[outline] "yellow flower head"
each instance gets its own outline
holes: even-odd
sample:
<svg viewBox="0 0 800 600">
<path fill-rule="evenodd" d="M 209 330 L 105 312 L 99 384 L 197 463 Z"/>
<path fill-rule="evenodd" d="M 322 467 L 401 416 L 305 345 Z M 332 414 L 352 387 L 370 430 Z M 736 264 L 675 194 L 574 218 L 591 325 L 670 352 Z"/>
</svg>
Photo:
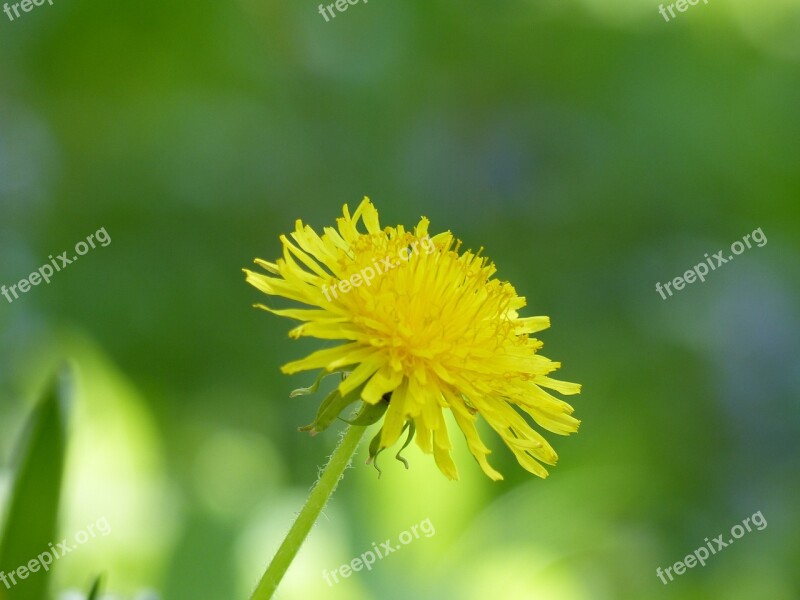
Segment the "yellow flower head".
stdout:
<svg viewBox="0 0 800 600">
<path fill-rule="evenodd" d="M 410 232 L 402 226 L 381 228 L 376 208 L 366 197 L 352 216 L 345 204 L 337 229 L 326 227 L 322 236 L 298 220 L 290 239 L 282 235 L 283 257 L 274 263 L 255 259 L 270 275 L 245 270 L 248 282 L 268 295 L 285 297 L 314 308 L 277 310 L 260 304 L 262 309 L 303 322 L 289 333 L 292 338 L 304 336 L 343 341 L 340 345 L 319 351 L 282 367 L 284 374 L 323 368 L 322 375 L 339 371 L 349 373 L 323 403 L 314 423 L 308 427 L 313 433 L 329 425 L 344 408 L 360 399 L 365 403 L 361 419 L 383 417 L 383 425 L 370 447 L 370 457 L 395 444 L 406 429 L 425 453 L 432 453 L 441 471 L 452 480 L 458 477 L 442 409 L 449 409 L 466 438 L 469 449 L 487 476 L 497 481 L 503 476 L 489 465 L 486 456 L 491 452 L 481 441 L 475 423 L 479 415 L 497 432 L 525 469 L 541 477 L 548 476 L 543 464 L 554 465 L 558 455 L 542 435 L 530 426 L 525 414 L 541 427 L 559 435 L 577 431 L 580 422 L 572 416 L 573 407 L 542 389 L 547 388 L 569 395 L 579 393 L 580 385 L 551 379 L 548 375 L 561 365 L 536 353 L 543 344 L 529 335 L 549 327 L 549 317 L 520 317 L 517 311 L 527 304 L 510 283 L 494 279 L 495 266 L 479 253 L 459 252 L 461 244 L 448 231 L 429 237 L 426 217 Z M 358 231 L 360 221 L 367 232 Z"/>
</svg>

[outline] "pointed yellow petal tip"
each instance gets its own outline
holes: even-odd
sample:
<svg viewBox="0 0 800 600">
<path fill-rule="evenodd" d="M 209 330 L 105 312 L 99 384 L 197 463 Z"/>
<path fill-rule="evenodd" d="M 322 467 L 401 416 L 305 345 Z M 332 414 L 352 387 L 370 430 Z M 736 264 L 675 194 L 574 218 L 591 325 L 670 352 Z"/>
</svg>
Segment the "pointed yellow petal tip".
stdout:
<svg viewBox="0 0 800 600">
<path fill-rule="evenodd" d="M 314 337 L 338 344 L 284 364 L 280 371 L 289 375 L 304 371 L 347 371 L 351 374 L 338 388 L 345 393 L 362 387 L 361 398 L 374 409 L 390 393 L 378 440 L 381 448 L 403 444 L 406 422 L 415 422 L 418 445 L 432 457 L 446 479 L 459 480 L 447 431 L 447 411 L 451 413 L 480 469 L 491 481 L 504 481 L 503 475 L 490 466 L 486 458 L 489 452 L 475 426 L 479 419 L 495 432 L 524 469 L 543 479 L 550 475 L 543 465 L 555 464 L 558 458 L 539 430 L 567 436 L 581 427 L 570 405 L 556 396 L 581 393 L 582 385 L 549 378 L 562 365 L 539 354 L 543 344 L 531 335 L 551 327 L 550 316 L 524 316 L 526 301 L 510 283 L 496 278 L 497 267 L 482 252 L 465 251 L 450 231 L 429 232 L 430 220 L 423 215 L 415 226 L 380 226 L 379 212 L 366 194 L 352 213 L 345 202 L 340 217 L 320 234 L 297 218 L 294 232 L 279 237 L 283 256 L 272 262 L 260 259 L 253 260 L 264 272 L 242 269 L 249 284 L 268 296 L 284 298 L 298 304 L 283 310 L 259 303 L 255 307 L 302 323 L 289 331 L 289 338 Z"/>
</svg>

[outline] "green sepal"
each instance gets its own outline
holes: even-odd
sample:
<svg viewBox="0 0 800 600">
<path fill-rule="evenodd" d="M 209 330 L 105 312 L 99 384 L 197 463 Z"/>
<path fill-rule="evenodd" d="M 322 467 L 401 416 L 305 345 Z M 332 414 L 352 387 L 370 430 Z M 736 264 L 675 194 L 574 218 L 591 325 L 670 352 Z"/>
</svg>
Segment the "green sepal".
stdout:
<svg viewBox="0 0 800 600">
<path fill-rule="evenodd" d="M 330 372 L 323 370 L 321 370 L 315 381 L 311 386 L 304 388 L 299 388 L 292 391 L 289 396 L 291 398 L 313 394 L 318 390 L 323 379 L 328 376 L 340 371 L 334 371 Z"/>
<path fill-rule="evenodd" d="M 337 388 L 327 396 L 320 406 L 314 421 L 310 424 L 299 428 L 299 431 L 309 431 L 311 435 L 315 435 L 327 429 L 339 415 L 339 414 L 351 404 L 360 399 L 363 388 L 365 383 L 350 392 L 345 396 L 341 395 Z"/>
<path fill-rule="evenodd" d="M 339 390 L 333 390 L 323 401 L 318 408 L 317 414 L 314 421 L 310 424 L 299 428 L 299 431 L 309 431 L 315 428 L 315 426 L 322 416 L 340 396 Z"/>
<path fill-rule="evenodd" d="M 369 448 L 369 456 L 366 462 L 368 464 L 372 463 L 378 474 L 379 479 L 383 473 L 377 464 L 377 457 L 384 449 L 380 447 L 380 443 L 383 427 L 382 427 L 373 438 L 370 443 Z"/>
<path fill-rule="evenodd" d="M 395 456 L 396 459 L 404 464 L 405 468 L 409 470 L 409 463 L 401 454 L 408 446 L 411 442 L 415 434 L 415 424 L 413 420 L 408 420 L 406 425 L 409 429 L 409 433 L 405 442 Z"/>
<path fill-rule="evenodd" d="M 366 462 L 368 464 L 372 463 L 374 467 L 378 472 L 378 477 L 381 478 L 382 472 L 377 463 L 378 456 L 386 449 L 380 446 L 381 437 L 383 428 L 382 427 L 371 441 L 369 447 L 369 456 Z M 404 464 L 405 468 L 409 469 L 410 466 L 408 462 L 401 454 L 408 446 L 414 438 L 416 428 L 413 420 L 410 419 L 405 423 L 401 434 L 408 429 L 408 434 L 406 440 L 400 450 L 396 453 L 395 458 Z"/>
<path fill-rule="evenodd" d="M 382 400 L 375 404 L 370 404 L 365 402 L 364 405 L 353 420 L 349 420 L 339 417 L 343 421 L 351 425 L 364 426 L 368 426 L 378 422 L 382 418 L 386 411 L 389 404 L 387 401 Z"/>
</svg>

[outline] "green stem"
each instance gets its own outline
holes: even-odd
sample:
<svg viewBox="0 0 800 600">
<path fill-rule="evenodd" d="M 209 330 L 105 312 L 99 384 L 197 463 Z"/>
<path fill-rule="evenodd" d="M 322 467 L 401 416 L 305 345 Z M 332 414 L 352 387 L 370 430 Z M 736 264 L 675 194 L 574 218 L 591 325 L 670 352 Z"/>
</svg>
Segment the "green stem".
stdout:
<svg viewBox="0 0 800 600">
<path fill-rule="evenodd" d="M 316 485 L 314 487 L 300 513 L 267 569 L 250 600 L 267 600 L 271 598 L 325 505 L 335 490 L 346 468 L 350 462 L 366 429 L 364 426 L 351 425 L 346 429 Z"/>
</svg>

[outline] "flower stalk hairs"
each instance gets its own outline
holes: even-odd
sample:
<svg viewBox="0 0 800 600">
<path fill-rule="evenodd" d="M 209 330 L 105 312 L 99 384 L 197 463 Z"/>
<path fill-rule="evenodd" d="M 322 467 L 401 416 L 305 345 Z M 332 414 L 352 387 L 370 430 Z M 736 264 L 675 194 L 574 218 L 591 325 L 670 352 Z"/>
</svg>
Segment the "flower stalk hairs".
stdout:
<svg viewBox="0 0 800 600">
<path fill-rule="evenodd" d="M 258 308 L 301 322 L 288 334 L 293 338 L 308 336 L 339 343 L 282 366 L 284 374 L 320 370 L 314 386 L 294 391 L 293 396 L 313 393 L 324 376 L 340 372 L 342 381 L 321 404 L 314 422 L 300 429 L 314 434 L 327 428 L 344 412 L 356 409 L 340 442 L 304 508 L 254 594 L 253 599 L 270 598 L 353 455 L 367 426 L 380 422 L 381 426 L 369 446 L 369 461 L 403 441 L 401 451 L 414 439 L 422 451 L 432 455 L 443 476 L 458 480 L 458 470 L 451 456 L 452 445 L 444 414 L 450 411 L 480 469 L 494 481 L 503 477 L 486 459 L 490 453 L 475 425 L 480 418 L 497 433 L 525 470 L 544 479 L 548 474 L 544 465 L 556 465 L 557 453 L 529 421 L 552 433 L 565 435 L 577 431 L 580 422 L 572 416 L 573 408 L 547 390 L 566 395 L 578 394 L 581 386 L 549 377 L 561 365 L 537 353 L 543 343 L 531 336 L 551 325 L 548 316 L 523 317 L 517 312 L 527 304 L 510 283 L 493 278 L 496 267 L 478 252 L 465 251 L 449 231 L 430 236 L 426 217 L 408 232 L 403 226 L 381 228 L 377 210 L 366 197 L 351 216 L 346 204 L 335 228 L 326 227 L 321 236 L 299 220 L 291 237 L 281 236 L 284 257 L 274 262 L 255 259 L 265 273 L 245 270 L 247 282 L 266 294 L 299 302 L 304 308 L 279 309 L 259 303 Z"/>
</svg>

